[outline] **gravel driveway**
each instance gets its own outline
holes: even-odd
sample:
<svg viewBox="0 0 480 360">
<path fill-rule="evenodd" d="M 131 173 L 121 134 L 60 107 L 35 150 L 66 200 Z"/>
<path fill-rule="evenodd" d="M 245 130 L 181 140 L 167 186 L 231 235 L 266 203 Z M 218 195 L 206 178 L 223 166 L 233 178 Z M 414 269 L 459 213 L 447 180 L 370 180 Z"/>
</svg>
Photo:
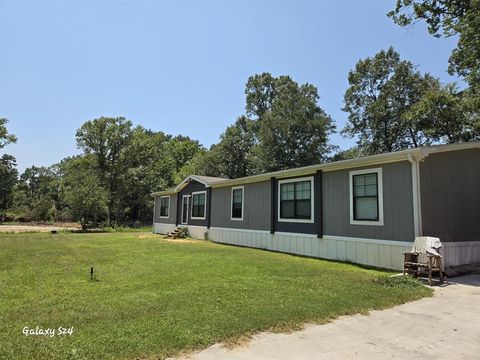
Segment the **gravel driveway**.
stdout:
<svg viewBox="0 0 480 360">
<path fill-rule="evenodd" d="M 470 275 L 452 279 L 447 287 L 435 287 L 435 295 L 431 298 L 426 298 L 382 311 L 373 311 L 367 316 L 358 315 L 342 317 L 327 325 L 308 325 L 304 330 L 288 334 L 263 333 L 256 336 L 246 345 L 229 350 L 218 344 L 197 353 L 180 358 L 201 360 L 240 359 L 244 360 L 259 359 L 267 360 L 272 359 L 298 360 L 305 359 L 470 359 L 480 359 L 480 275 Z"/>
</svg>

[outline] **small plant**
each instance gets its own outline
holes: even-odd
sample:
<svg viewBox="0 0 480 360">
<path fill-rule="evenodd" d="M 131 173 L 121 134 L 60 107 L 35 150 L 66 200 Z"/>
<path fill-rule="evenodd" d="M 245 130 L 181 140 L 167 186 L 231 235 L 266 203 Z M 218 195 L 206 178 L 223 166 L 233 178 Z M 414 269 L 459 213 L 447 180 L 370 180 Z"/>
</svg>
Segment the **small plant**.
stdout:
<svg viewBox="0 0 480 360">
<path fill-rule="evenodd" d="M 177 235 L 177 238 L 183 239 L 185 238 L 189 238 L 190 236 L 188 229 L 188 228 L 184 227 L 186 228 L 181 228 Z"/>
<path fill-rule="evenodd" d="M 424 286 L 420 281 L 409 276 L 396 276 L 392 277 L 384 277 L 374 280 L 375 283 L 384 287 L 389 288 L 416 288 Z"/>
<path fill-rule="evenodd" d="M 105 226 L 103 227 L 102 228 L 102 232 L 112 233 L 117 232 L 117 228 L 110 226 Z"/>
</svg>

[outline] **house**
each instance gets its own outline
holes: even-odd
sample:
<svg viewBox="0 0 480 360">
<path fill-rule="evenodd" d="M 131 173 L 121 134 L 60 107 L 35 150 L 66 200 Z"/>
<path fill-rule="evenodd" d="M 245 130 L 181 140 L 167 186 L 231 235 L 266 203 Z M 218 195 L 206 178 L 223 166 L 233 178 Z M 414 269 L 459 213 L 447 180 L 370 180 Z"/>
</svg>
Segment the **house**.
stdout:
<svg viewBox="0 0 480 360">
<path fill-rule="evenodd" d="M 174 189 L 155 193 L 154 233 L 167 233 L 178 227 L 188 227 L 192 237 L 211 240 L 215 242 L 250 247 L 314 257 L 339 260 L 392 269 L 400 269 L 402 265 L 402 252 L 410 249 L 416 236 L 436 236 L 443 242 L 446 266 L 452 266 L 480 262 L 480 142 L 430 146 L 348 160 L 310 166 L 234 179 L 215 178 L 191 175 Z"/>
</svg>

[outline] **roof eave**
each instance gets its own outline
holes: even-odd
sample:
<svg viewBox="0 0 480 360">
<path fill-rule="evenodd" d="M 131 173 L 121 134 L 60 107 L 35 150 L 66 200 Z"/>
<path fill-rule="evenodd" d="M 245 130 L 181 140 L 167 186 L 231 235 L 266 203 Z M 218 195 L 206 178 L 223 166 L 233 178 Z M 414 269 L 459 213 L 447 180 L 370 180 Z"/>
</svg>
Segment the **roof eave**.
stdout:
<svg viewBox="0 0 480 360">
<path fill-rule="evenodd" d="M 480 140 L 474 142 L 470 142 L 441 145 L 436 145 L 399 151 L 391 153 L 387 153 L 328 163 L 320 164 L 299 168 L 284 170 L 234 179 L 227 179 L 209 184 L 193 175 L 188 176 L 176 187 L 172 190 L 152 193 L 151 196 L 168 195 L 177 193 L 188 184 L 190 179 L 197 181 L 203 184 L 207 187 L 215 188 L 224 187 L 270 180 L 272 177 L 281 178 L 295 177 L 312 174 L 319 170 L 326 171 L 334 171 L 346 169 L 404 161 L 408 161 L 408 156 L 414 156 L 420 159 L 424 158 L 431 154 L 435 153 L 460 150 L 476 148 L 480 149 Z"/>
<path fill-rule="evenodd" d="M 247 183 L 259 182 L 268 180 L 274 177 L 278 179 L 283 178 L 294 177 L 312 174 L 319 170 L 326 171 L 332 171 L 359 167 L 407 160 L 407 155 L 412 150 L 408 150 L 395 153 L 381 154 L 363 158 L 359 158 L 315 165 L 299 168 L 284 170 L 241 178 L 223 181 L 212 184 L 212 188 L 230 186 Z"/>
<path fill-rule="evenodd" d="M 319 170 L 326 171 L 332 171 L 381 164 L 404 161 L 408 161 L 408 156 L 412 155 L 422 159 L 431 154 L 443 152 L 469 149 L 476 148 L 480 149 L 480 141 L 469 142 L 441 145 L 434 145 L 423 147 L 403 150 L 395 152 L 380 154 L 364 157 L 309 166 L 305 167 L 279 171 L 247 177 L 216 182 L 210 186 L 213 188 L 231 186 L 242 184 L 258 182 L 269 180 L 273 177 L 278 178 L 284 178 L 293 177 L 311 174 Z"/>
</svg>

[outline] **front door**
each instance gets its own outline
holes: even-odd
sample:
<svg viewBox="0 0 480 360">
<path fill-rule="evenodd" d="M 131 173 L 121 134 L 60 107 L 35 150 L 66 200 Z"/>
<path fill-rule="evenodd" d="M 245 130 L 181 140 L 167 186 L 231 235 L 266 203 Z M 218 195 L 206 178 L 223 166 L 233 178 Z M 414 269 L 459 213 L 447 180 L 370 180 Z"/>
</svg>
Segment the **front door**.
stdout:
<svg viewBox="0 0 480 360">
<path fill-rule="evenodd" d="M 184 195 L 182 198 L 182 209 L 181 224 L 187 224 L 188 222 L 188 213 L 189 201 L 189 197 L 188 195 Z"/>
</svg>

